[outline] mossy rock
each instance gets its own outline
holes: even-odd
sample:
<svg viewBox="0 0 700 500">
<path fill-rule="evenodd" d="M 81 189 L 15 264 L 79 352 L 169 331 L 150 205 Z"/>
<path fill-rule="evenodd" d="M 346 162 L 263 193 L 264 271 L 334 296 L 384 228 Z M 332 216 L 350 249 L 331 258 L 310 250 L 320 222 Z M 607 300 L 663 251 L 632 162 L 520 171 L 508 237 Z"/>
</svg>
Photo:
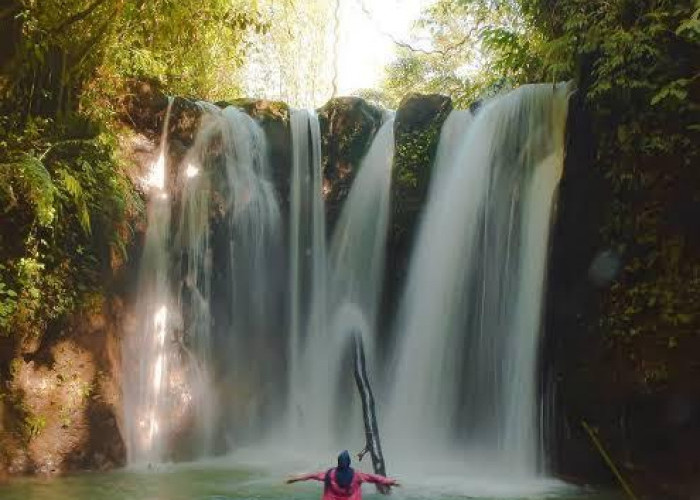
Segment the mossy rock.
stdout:
<svg viewBox="0 0 700 500">
<path fill-rule="evenodd" d="M 347 196 L 362 159 L 371 145 L 372 140 L 382 123 L 384 111 L 359 97 L 338 97 L 330 100 L 318 110 L 321 138 L 323 165 L 324 194 L 328 208 L 328 227 L 333 227 L 343 201 Z"/>
<path fill-rule="evenodd" d="M 391 223 L 387 244 L 387 255 L 392 256 L 387 261 L 385 289 L 382 318 L 393 318 L 404 279 L 407 274 L 411 247 L 414 239 L 420 212 L 423 208 L 426 200 L 432 168 L 442 127 L 453 106 L 450 98 L 442 95 L 426 95 L 412 94 L 403 99 L 396 114 L 394 125 L 395 143 L 394 164 L 392 174 Z"/>
<path fill-rule="evenodd" d="M 396 148 L 392 178 L 392 206 L 393 218 L 392 231 L 395 237 L 412 231 L 416 216 L 424 204 L 430 179 L 430 173 L 437 149 L 441 128 L 452 109 L 452 102 L 449 97 L 435 94 L 429 95 L 411 94 L 403 99 L 397 111 L 394 126 Z"/>
<path fill-rule="evenodd" d="M 202 110 L 194 101 L 180 97 L 176 97 L 173 101 L 168 133 L 170 140 L 178 140 L 184 147 L 189 148 L 193 143 L 200 124 L 202 114 Z"/>
<path fill-rule="evenodd" d="M 274 101 L 262 99 L 243 98 L 239 98 L 229 101 L 220 101 L 215 104 L 223 108 L 230 105 L 239 108 L 254 118 L 258 120 L 263 124 L 269 122 L 279 122 L 288 123 L 290 112 L 289 107 L 286 103 L 279 101 Z"/>
</svg>

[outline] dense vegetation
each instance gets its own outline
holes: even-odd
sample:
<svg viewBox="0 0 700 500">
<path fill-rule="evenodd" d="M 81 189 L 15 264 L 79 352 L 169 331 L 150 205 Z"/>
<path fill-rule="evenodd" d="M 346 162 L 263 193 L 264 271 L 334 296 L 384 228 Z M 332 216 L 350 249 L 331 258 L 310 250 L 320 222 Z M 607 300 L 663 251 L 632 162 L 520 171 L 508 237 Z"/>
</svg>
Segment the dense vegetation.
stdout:
<svg viewBox="0 0 700 500">
<path fill-rule="evenodd" d="M 123 102 L 133 79 L 156 81 L 165 91 L 214 99 L 236 96 L 242 87 L 238 71 L 244 61 L 246 35 L 267 29 L 250 2 L 229 0 L 129 2 L 120 0 L 18 1 L 0 9 L 2 48 L 0 56 L 0 206 L 2 221 L 0 237 L 0 333 L 22 339 L 40 336 L 47 328 L 59 326 L 80 305 L 98 305 L 105 278 L 125 257 L 133 225 L 142 210 L 142 202 L 127 162 L 119 155 L 118 140 L 124 115 Z"/>
</svg>

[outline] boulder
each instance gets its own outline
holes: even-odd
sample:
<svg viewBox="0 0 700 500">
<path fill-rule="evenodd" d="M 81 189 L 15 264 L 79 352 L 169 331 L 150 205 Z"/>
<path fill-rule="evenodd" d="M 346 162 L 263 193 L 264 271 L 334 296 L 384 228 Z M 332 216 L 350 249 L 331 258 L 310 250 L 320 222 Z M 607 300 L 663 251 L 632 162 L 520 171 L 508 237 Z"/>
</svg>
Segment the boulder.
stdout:
<svg viewBox="0 0 700 500">
<path fill-rule="evenodd" d="M 379 108 L 358 97 L 337 97 L 330 100 L 318 110 L 321 133 L 321 143 L 323 162 L 323 187 L 327 209 L 326 218 L 327 226 L 331 231 L 339 215 L 343 203 L 348 194 L 362 159 L 371 145 L 372 140 L 382 124 L 384 112 Z"/>
<path fill-rule="evenodd" d="M 419 215 L 425 204 L 434 160 L 442 127 L 453 107 L 450 97 L 434 94 L 428 95 L 412 94 L 405 97 L 399 105 L 394 122 L 395 144 L 394 165 L 392 175 L 391 218 L 387 244 L 387 255 L 384 290 L 381 317 L 386 321 L 394 317 L 405 278 L 408 273 L 409 262 L 412 245 L 418 225 Z M 380 331 L 389 331 L 389 328 L 381 328 Z"/>
</svg>

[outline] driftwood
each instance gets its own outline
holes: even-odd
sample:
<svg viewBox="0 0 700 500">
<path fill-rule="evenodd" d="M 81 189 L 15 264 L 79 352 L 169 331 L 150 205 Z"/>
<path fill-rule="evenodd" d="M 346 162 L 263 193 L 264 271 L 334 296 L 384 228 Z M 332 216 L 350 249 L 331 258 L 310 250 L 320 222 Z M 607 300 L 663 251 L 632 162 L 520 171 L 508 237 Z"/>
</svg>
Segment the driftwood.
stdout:
<svg viewBox="0 0 700 500">
<path fill-rule="evenodd" d="M 356 384 L 361 398 L 362 404 L 366 443 L 364 449 L 357 455 L 360 462 L 364 456 L 369 453 L 372 459 L 373 470 L 377 475 L 386 476 L 386 469 L 381 447 L 378 427 L 376 419 L 375 404 L 373 395 L 367 374 L 362 337 L 360 332 L 354 331 L 352 334 L 354 366 L 354 375 Z M 390 494 L 390 487 L 382 485 L 376 485 L 378 490 L 383 494 Z"/>
</svg>

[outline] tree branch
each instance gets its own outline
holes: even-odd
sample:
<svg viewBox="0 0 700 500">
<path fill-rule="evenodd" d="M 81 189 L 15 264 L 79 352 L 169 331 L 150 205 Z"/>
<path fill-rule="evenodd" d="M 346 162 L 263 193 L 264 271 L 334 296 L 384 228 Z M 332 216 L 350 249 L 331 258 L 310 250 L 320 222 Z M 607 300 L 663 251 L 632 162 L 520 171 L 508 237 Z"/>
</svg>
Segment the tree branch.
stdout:
<svg viewBox="0 0 700 500">
<path fill-rule="evenodd" d="M 461 47 L 467 43 L 470 39 L 471 32 L 470 30 L 470 34 L 466 36 L 461 40 L 443 49 L 439 49 L 427 50 L 415 47 L 407 43 L 396 39 L 390 34 L 384 34 L 391 39 L 393 43 L 400 47 L 405 48 L 413 52 L 418 53 L 422 53 L 427 55 L 431 55 L 438 54 L 443 56 L 447 56 L 451 52 Z"/>
<path fill-rule="evenodd" d="M 96 10 L 100 6 L 108 0 L 97 0 L 85 9 L 71 16 L 56 27 L 51 30 L 53 34 L 61 32 L 69 26 L 86 18 Z"/>
<path fill-rule="evenodd" d="M 90 51 L 100 40 L 107 32 L 112 22 L 112 18 L 110 17 L 105 20 L 105 21 L 99 28 L 95 34 L 92 38 L 88 40 L 75 59 L 74 67 L 80 66 L 88 55 Z"/>
<path fill-rule="evenodd" d="M 463 39 L 448 47 L 443 49 L 436 49 L 428 50 L 416 47 L 407 42 L 402 41 L 398 39 L 392 34 L 384 31 L 377 25 L 377 30 L 383 35 L 390 39 L 397 46 L 408 50 L 415 53 L 421 53 L 427 55 L 431 55 L 438 54 L 446 57 L 452 51 L 466 44 L 469 40 L 474 31 L 473 27 Z M 362 11 L 369 20 L 376 25 L 373 18 L 372 14 L 366 6 L 363 0 L 357 0 Z"/>
</svg>

